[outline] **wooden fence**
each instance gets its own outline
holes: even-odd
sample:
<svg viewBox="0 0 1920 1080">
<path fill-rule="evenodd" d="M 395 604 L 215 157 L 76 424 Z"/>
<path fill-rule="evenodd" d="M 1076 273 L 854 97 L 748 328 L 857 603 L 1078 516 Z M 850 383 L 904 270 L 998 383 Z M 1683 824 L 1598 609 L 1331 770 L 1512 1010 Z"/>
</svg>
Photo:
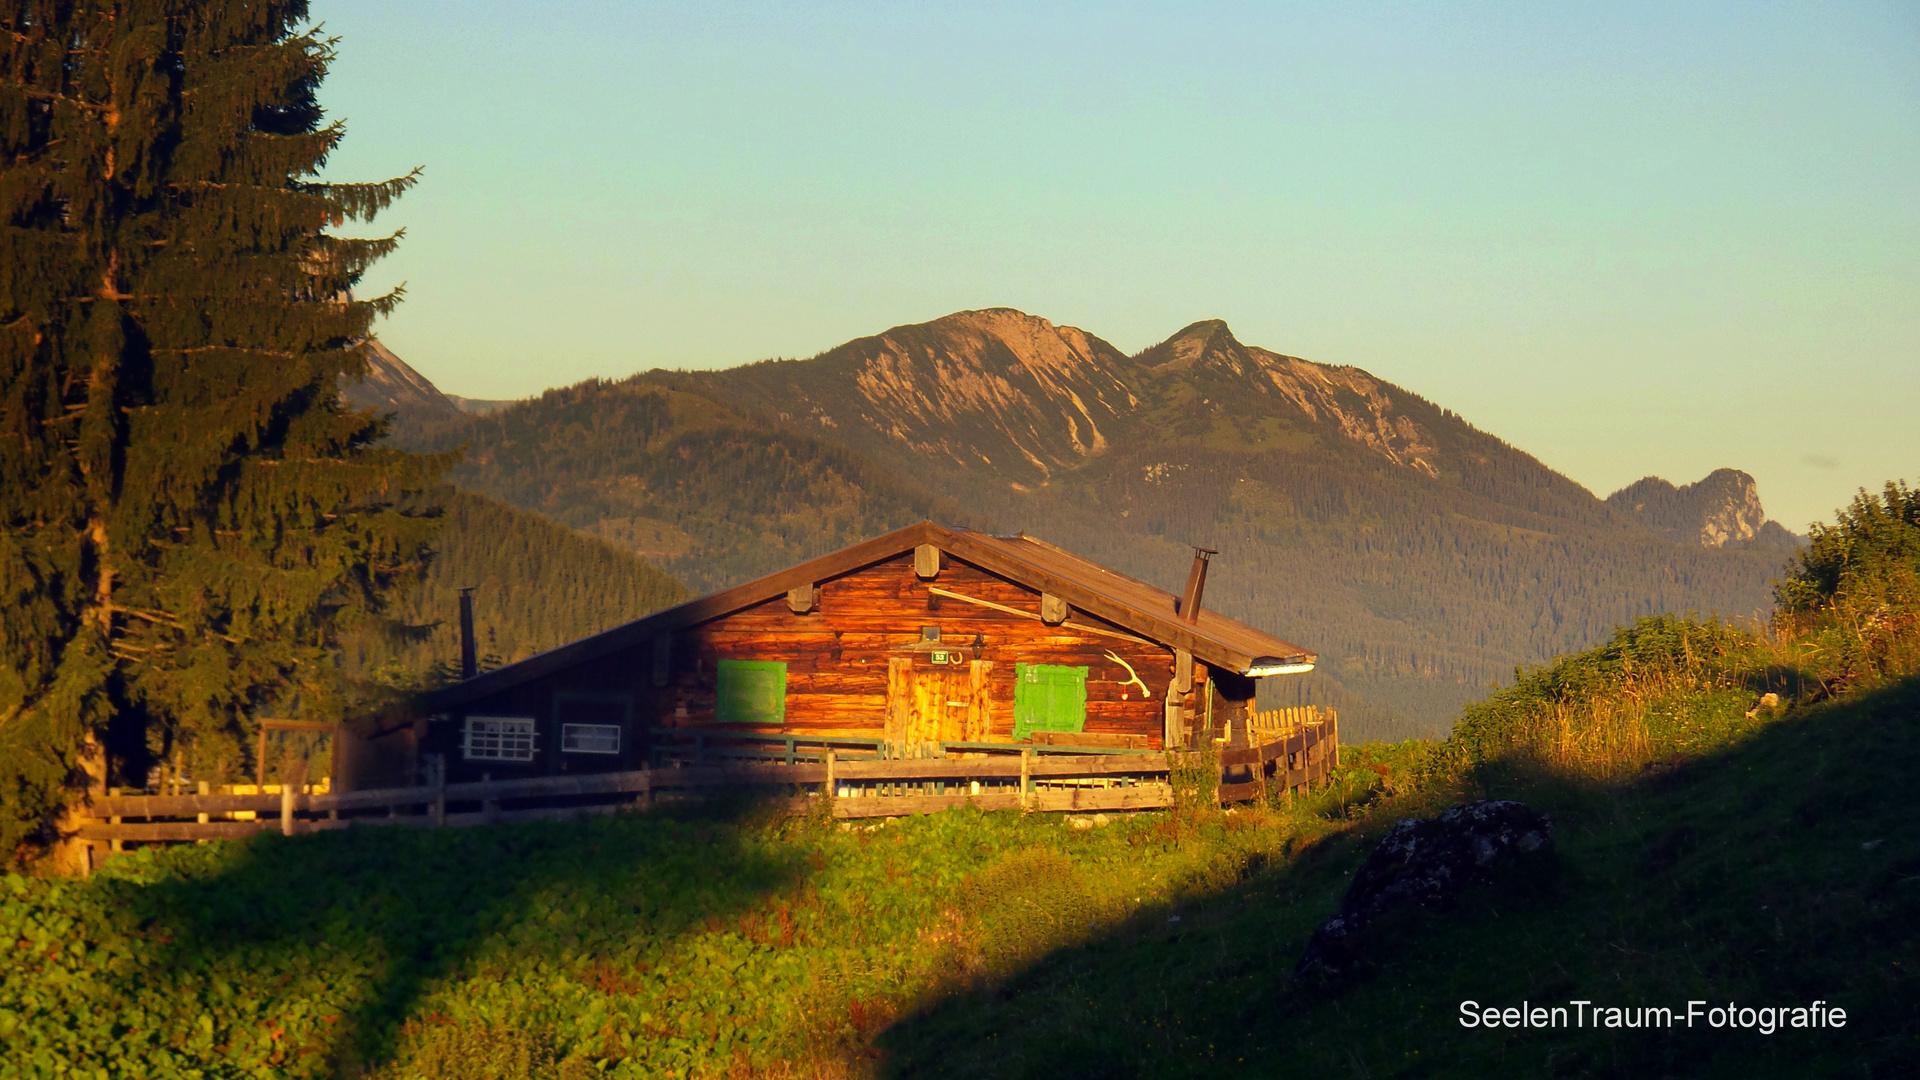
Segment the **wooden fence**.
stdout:
<svg viewBox="0 0 1920 1080">
<path fill-rule="evenodd" d="M 443 767 L 431 762 L 427 784 L 362 791 L 318 792 L 292 784 L 264 793 L 94 796 L 73 838 L 88 845 L 93 866 L 125 844 L 196 841 L 270 831 L 292 834 L 358 826 L 403 825 L 434 827 L 573 818 L 651 805 L 657 800 L 728 788 L 762 788 L 788 811 L 806 813 L 824 804 L 835 819 L 922 814 L 960 806 L 1037 811 L 1093 811 L 1165 808 L 1173 804 L 1167 753 L 1099 747 L 1029 746 L 1001 743 L 948 743 L 940 756 L 891 760 L 871 751 L 843 758 L 834 746 L 821 747 L 816 755 L 780 737 L 768 740 L 782 745 L 747 758 L 728 758 L 739 746 L 697 742 L 697 752 L 711 764 L 678 763 L 620 772 L 447 784 Z M 1325 780 L 1338 727 L 1329 719 L 1297 725 L 1263 747 L 1221 751 L 1220 801 L 1244 800 Z M 1230 783 L 1236 769 L 1255 778 Z"/>
<path fill-rule="evenodd" d="M 1249 747 L 1219 750 L 1218 802 L 1225 803 L 1266 797 L 1273 792 L 1288 793 L 1327 781 L 1331 770 L 1338 766 L 1338 721 L 1335 712 L 1310 706 L 1255 713 L 1249 726 Z"/>
</svg>

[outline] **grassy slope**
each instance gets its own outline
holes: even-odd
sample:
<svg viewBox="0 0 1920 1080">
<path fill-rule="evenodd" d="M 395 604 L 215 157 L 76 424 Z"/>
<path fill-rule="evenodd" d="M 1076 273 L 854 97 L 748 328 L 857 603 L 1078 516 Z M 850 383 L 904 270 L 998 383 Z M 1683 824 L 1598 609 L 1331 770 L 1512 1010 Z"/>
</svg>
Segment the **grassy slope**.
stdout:
<svg viewBox="0 0 1920 1080">
<path fill-rule="evenodd" d="M 313 1075 L 368 1066 L 387 1076 L 653 1075 L 685 1067 L 694 1074 L 1023 1076 L 1192 1075 L 1227 1068 L 1262 1075 L 1889 1075 L 1920 1054 L 1914 983 L 1920 842 L 1905 791 L 1920 759 L 1920 680 L 1754 726 L 1721 707 L 1717 726 L 1737 737 L 1680 768 L 1615 788 L 1496 767 L 1480 774 L 1490 794 L 1522 796 L 1556 815 L 1558 855 L 1442 914 L 1377 927 L 1364 968 L 1343 980 L 1295 982 L 1289 973 L 1313 927 L 1332 910 L 1372 836 L 1400 813 L 1428 810 L 1448 793 L 1402 796 L 1343 826 L 1337 803 L 1374 775 L 1355 765 L 1345 787 L 1291 812 L 1149 814 L 1083 833 L 1047 816 L 947 814 L 861 832 L 719 812 L 431 833 L 373 830 L 183 849 L 131 858 L 89 883 L 7 879 L 0 889 L 0 939 L 18 943 L 0 972 L 0 1077 L 52 1075 L 62 1061 L 116 1072 Z M 1463 1031 L 1453 1011 L 1464 997 L 1497 1004 L 1587 999 L 1620 1005 L 1833 1000 L 1849 1012 L 1845 1030 L 1783 1033 Z M 1397 763 L 1409 749 L 1373 748 L 1354 756 Z"/>
<path fill-rule="evenodd" d="M 721 812 L 635 815 L 574 824 L 457 830 L 374 829 L 137 853 L 87 882 L 0 878 L 0 941 L 17 944 L 0 970 L 0 1077 L 58 1075 L 72 1067 L 118 1075 L 323 1076 L 370 1067 L 386 1076 L 513 1077 L 608 1071 L 611 1075 L 722 1074 L 738 1065 L 782 1073 L 793 1061 L 832 1069 L 866 1061 L 866 1042 L 901 1006 L 958 973 L 1011 969 L 1057 943 L 1088 937 L 1140 905 L 1219 888 L 1281 835 L 1274 830 L 1169 829 L 1165 818 L 1087 832 L 1064 829 L 1058 816 L 954 813 L 861 831 L 804 821 L 777 824 Z"/>
<path fill-rule="evenodd" d="M 1178 924 L 1143 917 L 1096 947 L 1062 952 L 999 991 L 949 1000 L 885 1036 L 897 1076 L 1202 1076 L 1225 1068 L 1269 1075 L 1443 1076 L 1898 1075 L 1920 1058 L 1920 991 L 1912 975 L 1920 957 L 1920 839 L 1909 791 L 1920 766 L 1920 679 L 1894 687 L 1766 725 L 1730 747 L 1622 787 L 1590 786 L 1550 775 L 1497 770 L 1486 777 L 1488 795 L 1523 798 L 1555 815 L 1558 853 L 1519 878 L 1469 894 L 1452 912 L 1376 928 L 1367 965 L 1348 979 L 1295 981 L 1289 973 L 1315 923 L 1333 909 L 1378 822 L 1317 847 L 1309 855 L 1187 909 Z M 1847 1028 L 1821 1031 L 1491 1031 L 1460 1027 L 1459 1002 L 1666 1005 L 1684 1010 L 1686 1000 L 1804 1005 L 1819 997 L 1847 1009 Z"/>
</svg>

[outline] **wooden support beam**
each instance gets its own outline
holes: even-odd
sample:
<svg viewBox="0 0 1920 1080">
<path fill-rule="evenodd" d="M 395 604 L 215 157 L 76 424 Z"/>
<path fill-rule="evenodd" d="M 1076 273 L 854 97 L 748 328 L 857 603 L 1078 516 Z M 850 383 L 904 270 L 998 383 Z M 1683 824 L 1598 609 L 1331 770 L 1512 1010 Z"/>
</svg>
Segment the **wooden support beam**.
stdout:
<svg viewBox="0 0 1920 1080">
<path fill-rule="evenodd" d="M 793 587 L 787 591 L 787 602 L 790 612 L 796 615 L 804 615 L 813 611 L 817 606 L 819 589 L 816 584 L 810 583 Z"/>
<path fill-rule="evenodd" d="M 937 577 L 940 571 L 941 555 L 939 548 L 932 544 L 920 544 L 914 548 L 914 571 L 917 577 L 923 580 L 931 580 Z"/>
<path fill-rule="evenodd" d="M 1056 626 L 1066 621 L 1071 615 L 1071 608 L 1063 598 L 1050 593 L 1043 593 L 1041 597 L 1040 613 L 1042 623 L 1051 626 Z"/>
<path fill-rule="evenodd" d="M 977 795 L 887 796 L 840 799 L 833 806 L 833 816 L 838 819 L 850 819 L 917 815 L 970 806 L 983 810 L 1027 809 L 1038 812 L 1064 812 L 1149 809 L 1165 808 L 1173 804 L 1171 788 L 1163 783 L 1122 788 L 1094 789 L 1038 790 L 1023 796 L 1017 793 L 990 792 Z"/>
</svg>

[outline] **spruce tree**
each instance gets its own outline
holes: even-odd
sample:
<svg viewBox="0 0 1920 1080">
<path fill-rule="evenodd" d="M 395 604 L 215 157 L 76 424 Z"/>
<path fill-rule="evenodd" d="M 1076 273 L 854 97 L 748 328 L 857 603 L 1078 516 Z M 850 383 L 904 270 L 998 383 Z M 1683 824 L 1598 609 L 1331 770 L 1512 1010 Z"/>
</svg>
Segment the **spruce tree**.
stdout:
<svg viewBox="0 0 1920 1080">
<path fill-rule="evenodd" d="M 253 710 L 297 696 L 304 713 L 337 716 L 344 700 L 334 646 L 340 625 L 378 617 L 387 589 L 420 566 L 432 521 L 394 509 L 395 498 L 428 482 L 445 463 L 376 446 L 383 422 L 340 404 L 338 387 L 364 364 L 355 347 L 398 294 L 353 300 L 351 287 L 398 238 L 348 239 L 327 231 L 371 218 L 412 184 L 413 176 L 368 185 L 320 182 L 318 173 L 343 130 L 324 119 L 315 94 L 334 52 L 307 22 L 307 3 L 221 0 L 6 0 L 0 20 L 0 468 L 0 859 L 20 857 L 50 832 L 106 745 L 112 783 L 142 783 L 146 764 L 190 753 L 200 765 L 239 758 Z"/>
</svg>

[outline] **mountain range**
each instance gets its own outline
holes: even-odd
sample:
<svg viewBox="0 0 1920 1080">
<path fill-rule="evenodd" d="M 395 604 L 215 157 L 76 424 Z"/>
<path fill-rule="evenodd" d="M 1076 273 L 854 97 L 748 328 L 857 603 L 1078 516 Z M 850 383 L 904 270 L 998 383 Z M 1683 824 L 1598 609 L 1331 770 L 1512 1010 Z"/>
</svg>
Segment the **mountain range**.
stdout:
<svg viewBox="0 0 1920 1080">
<path fill-rule="evenodd" d="M 1177 590 L 1194 544 L 1218 549 L 1206 603 L 1320 651 L 1321 670 L 1278 687 L 1279 695 L 1343 707 L 1343 726 L 1360 737 L 1395 737 L 1444 731 L 1459 708 L 1520 666 L 1590 645 L 1635 616 L 1689 610 L 1747 617 L 1770 607 L 1770 581 L 1798 539 L 1762 514 L 1751 476 L 1727 469 L 1684 488 L 1650 477 L 1605 500 L 1445 408 L 1355 367 L 1325 365 L 1241 343 L 1221 320 L 1198 321 L 1131 357 L 1088 332 L 1005 308 L 963 312 L 857 339 L 807 360 L 766 361 L 721 371 L 648 371 L 620 381 L 590 380 L 476 416 L 406 367 L 348 389 L 355 402 L 396 412 L 394 440 L 415 449 L 466 448 L 453 481 L 638 552 L 698 590 L 713 589 L 920 518 L 1041 536 L 1145 580 Z"/>
</svg>

